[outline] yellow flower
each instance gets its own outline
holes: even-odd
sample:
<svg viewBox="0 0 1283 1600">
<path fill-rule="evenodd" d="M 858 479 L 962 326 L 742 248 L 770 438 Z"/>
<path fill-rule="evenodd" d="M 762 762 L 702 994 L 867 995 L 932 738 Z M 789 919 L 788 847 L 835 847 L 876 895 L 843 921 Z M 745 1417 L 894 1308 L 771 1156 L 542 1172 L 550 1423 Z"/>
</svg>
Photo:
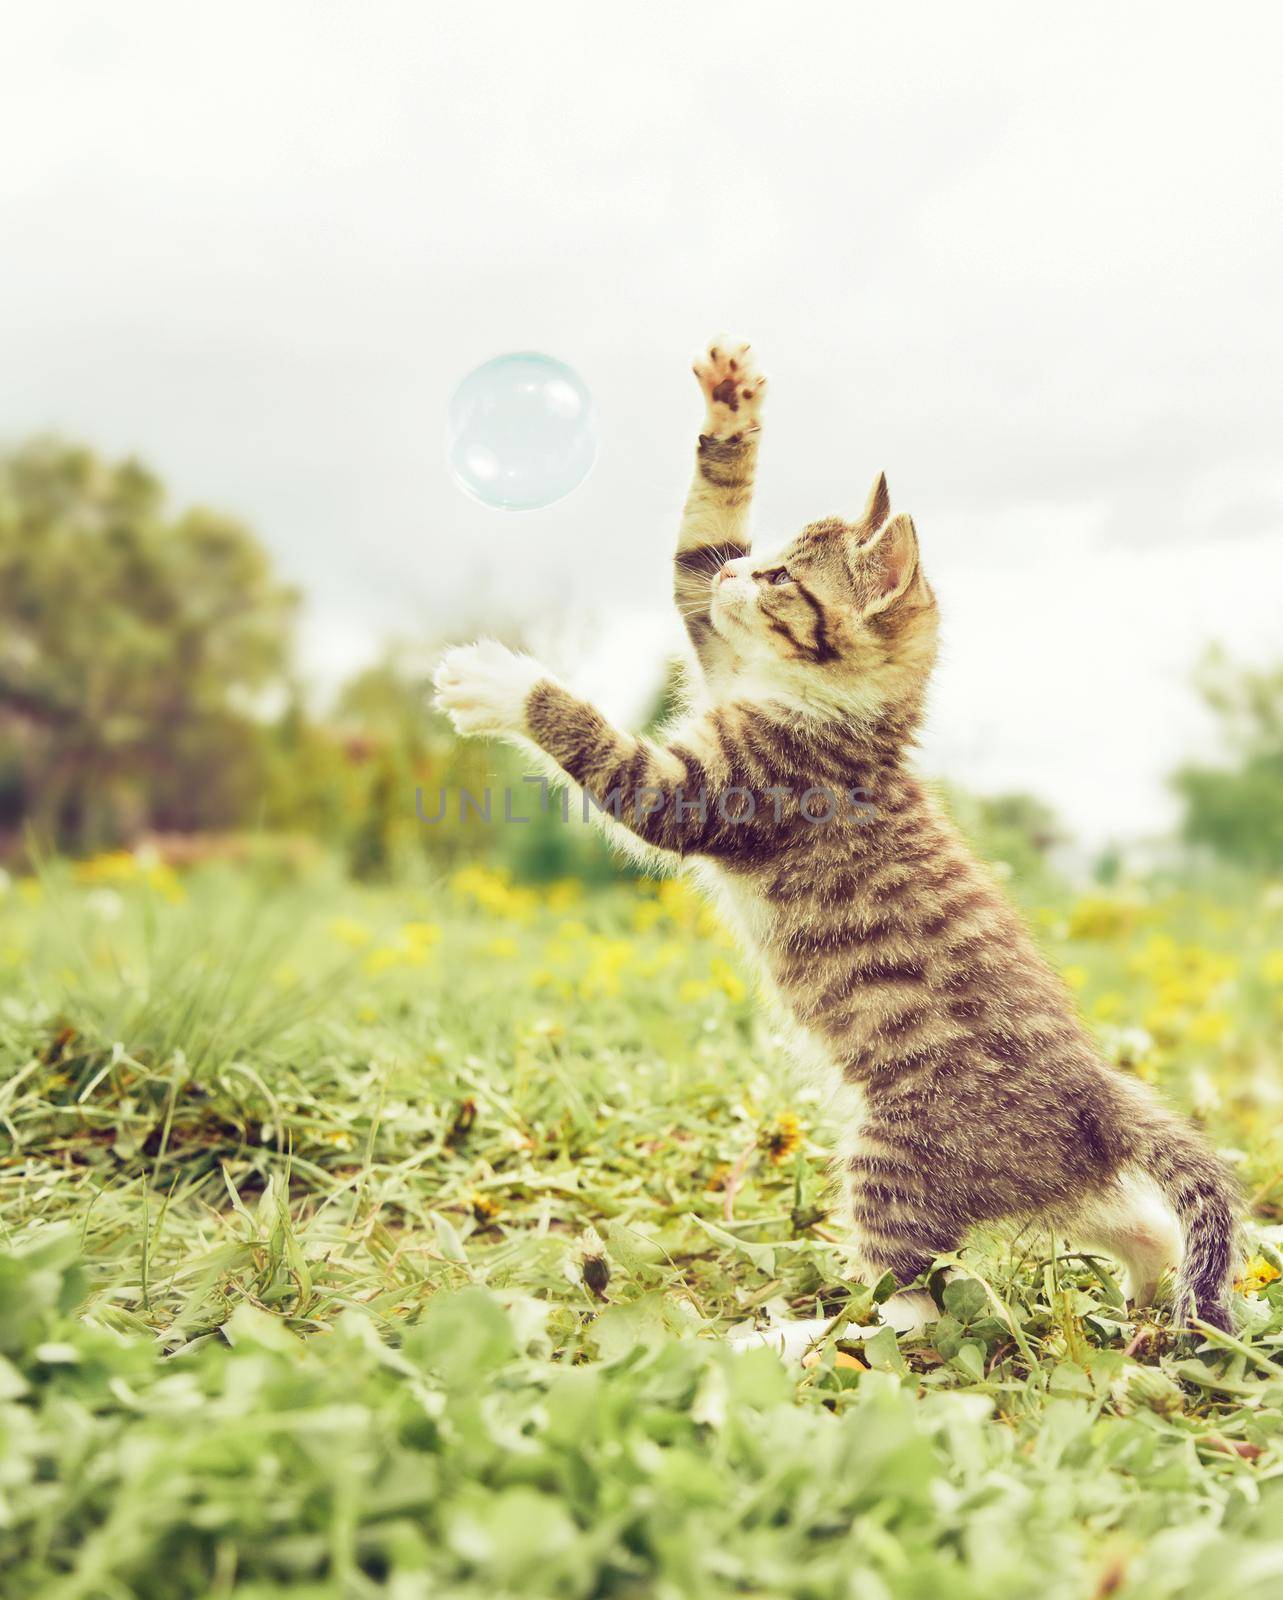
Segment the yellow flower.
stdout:
<svg viewBox="0 0 1283 1600">
<path fill-rule="evenodd" d="M 1196 1004 L 1206 1001 L 1214 991 L 1237 976 L 1237 964 L 1232 958 L 1199 945 L 1180 946 L 1167 935 L 1156 935 L 1128 962 L 1132 970 L 1150 978 L 1165 999 Z"/>
<path fill-rule="evenodd" d="M 472 864 L 456 871 L 450 881 L 451 891 L 459 898 L 496 917 L 520 921 L 528 920 L 538 906 L 538 895 L 528 887 L 512 885 L 508 871 Z"/>
<path fill-rule="evenodd" d="M 778 1165 L 787 1160 L 800 1145 L 802 1134 L 801 1125 L 795 1113 L 786 1110 L 759 1130 L 757 1144 L 772 1163 Z"/>
<path fill-rule="evenodd" d="M 441 937 L 441 930 L 437 925 L 422 921 L 411 921 L 401 925 L 400 938 L 407 946 L 423 948 L 437 944 Z"/>
<path fill-rule="evenodd" d="M 579 882 L 573 879 L 562 879 L 549 884 L 544 893 L 544 901 L 548 910 L 555 912 L 561 911 L 576 903 L 581 898 L 582 888 Z"/>
<path fill-rule="evenodd" d="M 740 1001 L 744 999 L 747 991 L 743 981 L 727 961 L 718 956 L 713 956 L 710 966 L 712 979 L 727 997 L 733 1001 Z"/>
<path fill-rule="evenodd" d="M 1279 1269 L 1261 1255 L 1256 1255 L 1247 1262 L 1241 1275 L 1236 1279 L 1235 1288 L 1240 1294 L 1255 1294 L 1272 1282 L 1278 1280 L 1281 1275 Z"/>
<path fill-rule="evenodd" d="M 1131 970 L 1143 975 L 1150 975 L 1171 967 L 1178 960 L 1178 948 L 1175 942 L 1168 934 L 1154 934 L 1139 951 L 1129 956 L 1128 965 Z"/>
<path fill-rule="evenodd" d="M 620 975 L 634 957 L 634 947 L 628 940 L 597 938 L 591 941 L 589 962 L 580 982 L 581 993 L 588 997 L 597 994 L 618 994 L 620 987 Z"/>
<path fill-rule="evenodd" d="M 103 853 L 76 863 L 73 868 L 73 874 L 79 883 L 93 884 L 130 882 L 139 876 L 139 866 L 134 853 L 122 850 Z"/>
<path fill-rule="evenodd" d="M 1070 965 L 1063 968 L 1062 976 L 1071 990 L 1080 991 L 1085 987 L 1089 980 L 1089 974 L 1083 967 L 1076 965 Z"/>
<path fill-rule="evenodd" d="M 424 945 L 399 942 L 394 944 L 376 948 L 364 958 L 363 967 L 366 972 L 375 974 L 394 967 L 418 967 L 427 964 L 430 952 Z"/>
<path fill-rule="evenodd" d="M 186 894 L 175 872 L 165 863 L 157 861 L 146 868 L 145 880 L 149 887 L 173 904 L 181 903 L 186 899 Z"/>
<path fill-rule="evenodd" d="M 1076 940 L 1107 941 L 1117 939 L 1129 932 L 1136 920 L 1139 907 L 1127 902 L 1101 895 L 1083 897 L 1070 911 L 1067 923 L 1067 936 Z"/>
<path fill-rule="evenodd" d="M 1213 1010 L 1201 1012 L 1191 1019 L 1187 1030 L 1189 1039 L 1196 1044 L 1207 1046 L 1213 1046 L 1222 1042 L 1230 1031 L 1233 1024 L 1231 1017 L 1224 1011 Z"/>
<path fill-rule="evenodd" d="M 658 901 L 665 915 L 678 926 L 694 929 L 704 909 L 703 903 L 683 879 L 672 878 L 660 881 L 657 892 Z"/>
<path fill-rule="evenodd" d="M 1262 960 L 1261 969 L 1262 975 L 1268 983 L 1283 986 L 1283 949 L 1267 951 Z"/>
<path fill-rule="evenodd" d="M 76 863 L 73 868 L 73 875 L 79 883 L 95 886 L 141 882 L 175 904 L 186 897 L 173 869 L 152 852 L 134 852 L 119 850 L 103 853 Z"/>
<path fill-rule="evenodd" d="M 487 953 L 499 959 L 510 960 L 518 956 L 519 948 L 517 941 L 510 937 L 504 936 L 490 940 L 486 946 Z"/>
<path fill-rule="evenodd" d="M 327 930 L 332 937 L 354 948 L 358 948 L 369 943 L 373 936 L 371 930 L 365 925 L 351 918 L 340 916 L 331 919 L 327 925 Z"/>
</svg>

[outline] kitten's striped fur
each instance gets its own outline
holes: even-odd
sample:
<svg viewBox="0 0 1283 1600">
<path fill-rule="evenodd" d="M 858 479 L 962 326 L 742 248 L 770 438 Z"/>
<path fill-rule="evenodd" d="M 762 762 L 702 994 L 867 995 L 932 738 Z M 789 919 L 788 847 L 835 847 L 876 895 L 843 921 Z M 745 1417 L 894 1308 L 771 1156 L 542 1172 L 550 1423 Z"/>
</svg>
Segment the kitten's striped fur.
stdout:
<svg viewBox="0 0 1283 1600">
<path fill-rule="evenodd" d="M 885 479 L 879 476 L 860 519 L 816 521 L 772 557 L 751 555 L 748 531 L 763 384 L 745 347 L 714 346 L 696 366 L 708 407 L 674 562 L 674 591 L 702 671 L 694 708 L 661 744 L 626 735 L 532 662 L 490 645 L 450 653 L 438 675 L 439 698 L 462 731 L 518 734 L 528 739 L 650 848 L 701 863 L 729 905 L 811 1057 L 820 1060 L 845 1107 L 844 1172 L 855 1261 L 862 1272 L 911 1282 L 979 1223 L 1044 1220 L 1082 1245 L 1099 1245 L 1125 1263 L 1134 1297 L 1147 1302 L 1164 1267 L 1179 1263 L 1175 1313 L 1228 1327 L 1227 1290 L 1234 1249 L 1236 1190 L 1220 1161 L 1146 1087 L 1103 1064 L 1062 983 L 1035 948 L 1018 916 L 939 810 L 908 764 L 936 648 L 937 610 L 910 517 L 892 514 Z M 834 816 L 817 822 L 817 790 L 835 801 Z"/>
</svg>

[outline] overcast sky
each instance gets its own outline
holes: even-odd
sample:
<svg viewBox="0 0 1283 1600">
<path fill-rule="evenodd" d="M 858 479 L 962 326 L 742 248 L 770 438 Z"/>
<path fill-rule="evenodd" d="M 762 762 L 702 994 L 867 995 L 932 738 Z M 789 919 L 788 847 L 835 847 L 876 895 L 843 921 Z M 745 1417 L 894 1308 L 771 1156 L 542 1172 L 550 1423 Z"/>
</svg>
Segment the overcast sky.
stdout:
<svg viewBox="0 0 1283 1600">
<path fill-rule="evenodd" d="M 0 433 L 12 440 L 46 428 L 149 461 L 179 495 L 243 514 L 309 596 L 305 660 L 320 684 L 367 660 L 385 635 L 451 635 L 507 617 L 575 617 L 587 676 L 625 710 L 675 634 L 666 613 L 668 551 L 700 413 L 690 354 L 720 328 L 751 338 L 772 381 L 757 522 L 766 539 L 825 513 L 858 511 L 875 470 L 887 468 L 895 506 L 913 511 L 947 620 L 926 762 L 975 787 L 1039 790 L 1091 841 L 1148 833 L 1170 819 L 1162 775 L 1205 735 L 1187 680 L 1204 642 L 1218 637 L 1246 657 L 1283 656 L 1283 242 L 1280 12 L 1274 5 L 967 5 L 646 4 L 228 3 L 198 8 L 157 0 L 7 6 L 0 22 Z M 576 365 L 598 398 L 598 466 L 575 496 L 541 513 L 500 513 L 465 500 L 443 467 L 444 408 L 459 377 L 496 352 L 536 347 Z"/>
</svg>

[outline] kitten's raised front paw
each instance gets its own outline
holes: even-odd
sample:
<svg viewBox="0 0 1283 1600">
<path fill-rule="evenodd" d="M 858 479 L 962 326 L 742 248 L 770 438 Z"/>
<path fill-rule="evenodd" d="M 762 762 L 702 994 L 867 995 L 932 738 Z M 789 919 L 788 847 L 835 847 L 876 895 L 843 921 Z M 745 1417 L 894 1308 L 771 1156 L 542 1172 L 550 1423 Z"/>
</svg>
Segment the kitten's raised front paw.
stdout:
<svg viewBox="0 0 1283 1600">
<path fill-rule="evenodd" d="M 511 651 L 495 641 L 484 640 L 474 644 L 446 651 L 434 674 L 435 706 L 449 717 L 457 732 L 463 735 L 521 733 L 526 730 L 526 704 L 533 686 L 551 676 L 532 657 Z"/>
<path fill-rule="evenodd" d="M 756 431 L 760 425 L 759 413 L 767 382 L 757 369 L 749 343 L 733 344 L 713 343 L 692 365 L 704 393 L 708 409 L 704 434 L 711 437 L 726 438 Z"/>
</svg>

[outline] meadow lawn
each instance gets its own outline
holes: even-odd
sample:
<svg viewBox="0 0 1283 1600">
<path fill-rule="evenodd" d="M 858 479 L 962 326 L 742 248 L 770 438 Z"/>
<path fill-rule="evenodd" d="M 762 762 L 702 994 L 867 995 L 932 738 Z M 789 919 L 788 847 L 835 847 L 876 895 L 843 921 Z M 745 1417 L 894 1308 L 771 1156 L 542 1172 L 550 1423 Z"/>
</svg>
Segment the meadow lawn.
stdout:
<svg viewBox="0 0 1283 1600">
<path fill-rule="evenodd" d="M 680 883 L 524 887 L 483 866 L 401 888 L 358 888 L 321 869 L 276 883 L 230 865 L 175 873 L 121 854 L 7 883 L 0 915 L 0 1594 L 32 1600 L 173 1600 L 177 1596 L 766 1597 L 934 1600 L 1263 1600 L 1283 1594 L 1283 1143 L 1283 886 L 1238 883 L 1120 888 L 1030 908 L 1110 1054 L 1191 1111 L 1239 1170 L 1255 1219 L 1237 1337 L 1177 1344 L 1157 1321 L 1128 1315 L 1106 1261 L 1063 1257 L 1039 1230 L 970 1249 L 925 1337 L 842 1346 L 840 1330 L 806 1371 L 788 1371 L 767 1351 L 733 1355 L 718 1336 L 756 1314 L 840 1309 L 867 1320 L 874 1287 L 843 1284 L 823 1106 L 794 1089 L 780 1044 L 728 939 Z"/>
</svg>

